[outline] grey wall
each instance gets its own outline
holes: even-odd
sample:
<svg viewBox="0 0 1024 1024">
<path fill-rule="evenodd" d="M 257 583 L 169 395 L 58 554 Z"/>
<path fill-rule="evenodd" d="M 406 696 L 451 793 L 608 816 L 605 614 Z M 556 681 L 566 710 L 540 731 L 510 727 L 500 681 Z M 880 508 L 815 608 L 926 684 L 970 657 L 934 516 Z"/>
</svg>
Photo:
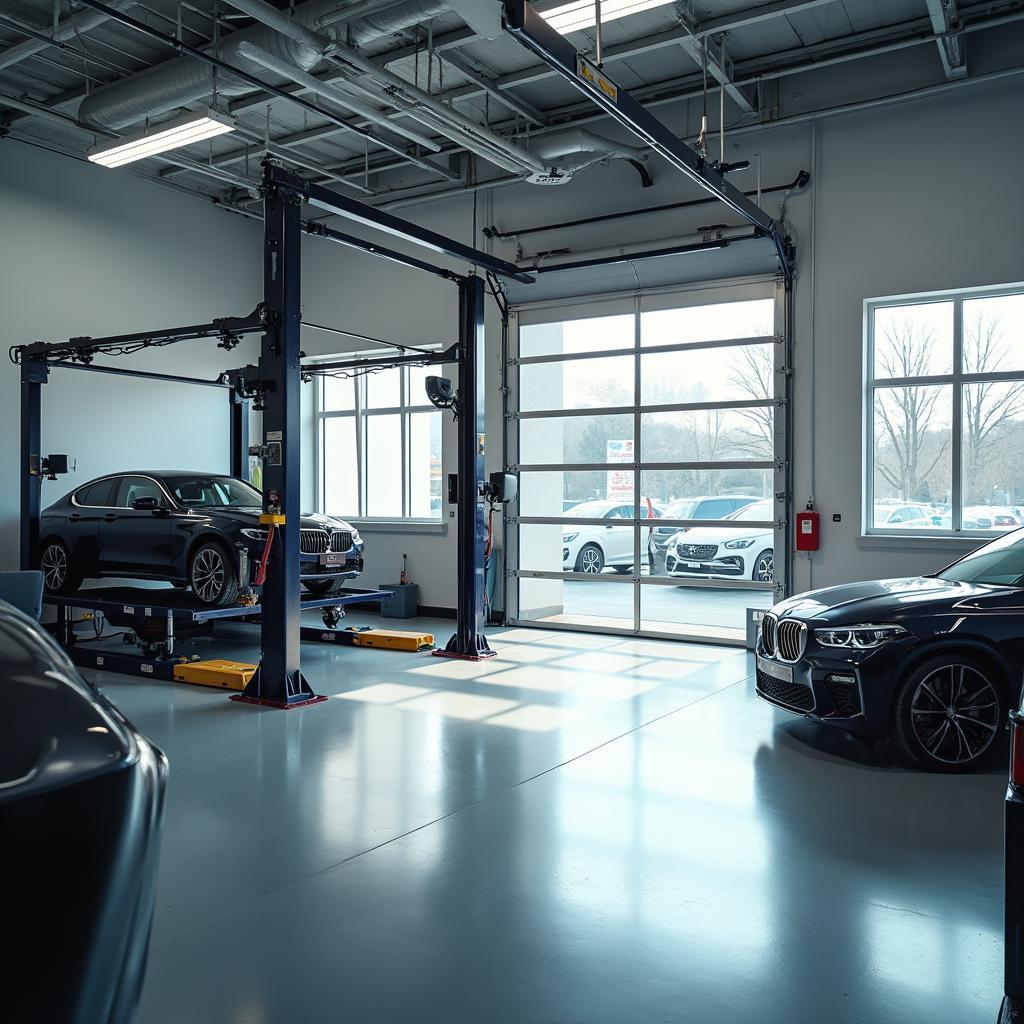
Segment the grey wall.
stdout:
<svg viewBox="0 0 1024 1024">
<path fill-rule="evenodd" d="M 259 227 L 155 186 L 126 171 L 113 171 L 13 143 L 4 144 L 0 164 L 0 306 L 3 310 L 4 347 L 36 340 L 60 340 L 79 335 L 99 336 L 199 322 L 219 316 L 249 312 L 260 298 Z M 43 451 L 67 452 L 79 464 L 76 474 L 44 485 L 44 503 L 99 473 L 130 467 L 228 469 L 227 397 L 211 389 L 162 384 L 70 370 L 55 370 L 43 391 Z M 19 372 L 5 358 L 0 374 L 0 429 L 7 440 L 0 450 L 0 473 L 5 482 L 0 497 L 0 565 L 16 566 L 19 510 Z M 248 358 L 245 346 L 228 355 L 208 339 L 150 351 L 117 362 L 122 365 L 208 378 Z"/>
</svg>

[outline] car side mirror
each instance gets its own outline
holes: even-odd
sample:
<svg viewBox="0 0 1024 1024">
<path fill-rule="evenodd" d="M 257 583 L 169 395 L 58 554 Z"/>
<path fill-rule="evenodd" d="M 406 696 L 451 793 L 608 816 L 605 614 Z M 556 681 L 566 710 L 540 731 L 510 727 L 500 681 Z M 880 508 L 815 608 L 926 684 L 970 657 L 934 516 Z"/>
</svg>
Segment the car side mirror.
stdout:
<svg viewBox="0 0 1024 1024">
<path fill-rule="evenodd" d="M 135 511 L 158 511 L 161 507 L 157 498 L 150 496 L 144 496 L 133 499 L 131 506 Z"/>
</svg>

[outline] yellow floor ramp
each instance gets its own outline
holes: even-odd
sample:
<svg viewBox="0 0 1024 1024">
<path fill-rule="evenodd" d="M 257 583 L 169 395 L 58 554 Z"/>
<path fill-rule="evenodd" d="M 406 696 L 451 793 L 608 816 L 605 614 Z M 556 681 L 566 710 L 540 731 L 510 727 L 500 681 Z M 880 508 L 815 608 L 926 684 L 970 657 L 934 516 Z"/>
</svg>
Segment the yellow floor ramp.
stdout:
<svg viewBox="0 0 1024 1024">
<path fill-rule="evenodd" d="M 351 642 L 354 646 L 372 647 L 413 652 L 434 647 L 434 634 L 391 630 L 371 629 L 358 631 L 352 629 L 351 634 L 353 638 Z"/>
<path fill-rule="evenodd" d="M 177 663 L 173 669 L 173 679 L 176 681 L 238 691 L 243 691 L 257 669 L 256 665 L 225 660 L 209 660 Z"/>
</svg>

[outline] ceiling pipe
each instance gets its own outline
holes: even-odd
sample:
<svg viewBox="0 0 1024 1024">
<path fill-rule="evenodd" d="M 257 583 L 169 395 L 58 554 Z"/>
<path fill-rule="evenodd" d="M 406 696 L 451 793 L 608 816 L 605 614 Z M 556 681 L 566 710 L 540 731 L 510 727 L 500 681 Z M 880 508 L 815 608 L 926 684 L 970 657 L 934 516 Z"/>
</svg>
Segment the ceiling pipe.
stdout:
<svg viewBox="0 0 1024 1024">
<path fill-rule="evenodd" d="M 329 102 L 361 116 L 433 152 L 439 152 L 440 145 L 425 136 L 393 123 L 388 119 L 387 115 L 329 85 L 322 83 L 312 75 L 268 53 L 251 43 L 241 43 L 238 48 L 238 53 L 247 60 L 290 80 Z M 399 155 L 406 155 L 400 150 Z"/>
<path fill-rule="evenodd" d="M 583 129 L 576 129 L 538 139 L 531 144 L 531 151 L 542 160 L 552 162 L 548 178 L 543 184 L 566 184 L 574 174 L 596 163 L 609 159 L 621 159 L 630 163 L 640 173 L 643 187 L 650 187 L 653 183 L 644 163 L 648 154 L 644 149 L 623 144 Z"/>
<path fill-rule="evenodd" d="M 305 23 L 299 25 L 263 0 L 226 0 L 229 4 L 304 47 L 311 47 L 315 43 L 332 63 L 349 65 L 383 87 L 387 101 L 395 106 L 405 106 L 403 113 L 474 151 L 508 170 L 536 173 L 545 173 L 546 167 L 525 150 L 473 120 L 444 105 L 441 101 L 366 57 L 353 46 L 333 37 L 312 32 Z M 398 10 L 415 9 L 421 19 L 449 10 L 446 4 L 439 5 L 433 0 L 407 0 L 401 9 L 396 8 L 362 20 L 371 23 L 375 38 L 379 33 L 398 30 L 400 20 L 397 16 Z M 348 26 L 348 36 L 358 43 L 362 36 L 359 22 Z M 377 95 L 355 79 L 346 83 L 362 92 Z M 305 5 L 296 11 L 305 13 L 310 5 Z"/>
<path fill-rule="evenodd" d="M 108 21 L 107 15 L 85 9 L 65 18 L 51 35 L 50 40 L 31 39 L 11 46 L 0 52 L 0 70 L 8 69 L 44 51 L 55 43 L 65 42 L 94 29 Z M 136 6 L 136 0 L 111 0 L 110 6 L 119 11 L 127 10 Z"/>
</svg>

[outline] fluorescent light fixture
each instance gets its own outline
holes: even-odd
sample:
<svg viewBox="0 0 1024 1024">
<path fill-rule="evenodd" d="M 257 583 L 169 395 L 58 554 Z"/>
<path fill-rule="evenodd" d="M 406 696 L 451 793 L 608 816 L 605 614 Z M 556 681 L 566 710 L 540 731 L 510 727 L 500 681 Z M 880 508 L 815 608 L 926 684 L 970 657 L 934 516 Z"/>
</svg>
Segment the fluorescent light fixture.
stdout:
<svg viewBox="0 0 1024 1024">
<path fill-rule="evenodd" d="M 211 109 L 184 114 L 154 127 L 144 133 L 112 141 L 94 149 L 88 153 L 88 160 L 106 167 L 117 167 L 167 151 L 189 145 L 233 131 L 236 127 L 235 120 Z"/>
<path fill-rule="evenodd" d="M 541 13 L 550 26 L 563 34 L 577 31 L 594 26 L 596 21 L 594 0 L 571 0 L 571 2 L 563 4 Z M 673 0 L 601 0 L 601 20 L 602 24 L 633 14 L 672 4 Z"/>
</svg>

